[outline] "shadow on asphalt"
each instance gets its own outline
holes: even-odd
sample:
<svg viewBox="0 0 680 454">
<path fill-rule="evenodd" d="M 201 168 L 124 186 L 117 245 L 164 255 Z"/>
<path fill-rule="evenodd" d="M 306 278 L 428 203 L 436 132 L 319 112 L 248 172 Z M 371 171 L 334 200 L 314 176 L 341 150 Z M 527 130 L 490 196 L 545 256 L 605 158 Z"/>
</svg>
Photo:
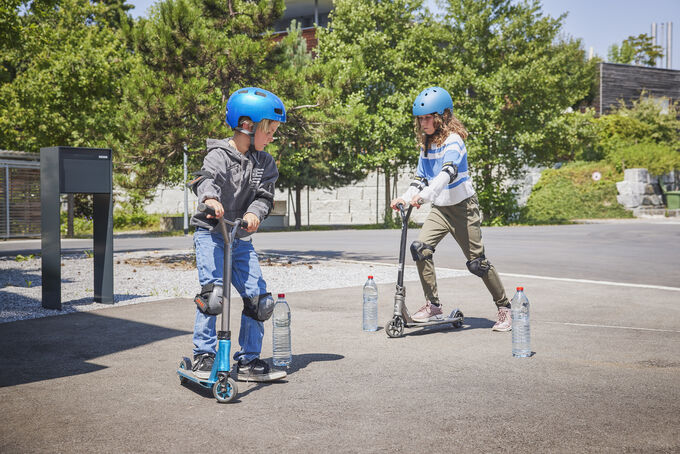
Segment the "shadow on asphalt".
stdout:
<svg viewBox="0 0 680 454">
<path fill-rule="evenodd" d="M 336 260 L 378 261 L 394 259 L 396 264 L 396 258 L 392 256 L 379 255 L 364 253 L 353 253 L 340 250 L 301 250 L 287 249 L 283 250 L 267 248 L 258 249 L 258 253 L 266 253 L 287 256 L 294 256 L 313 257 L 317 259 Z"/>
<path fill-rule="evenodd" d="M 404 333 L 402 337 L 411 336 L 427 335 L 436 332 L 453 332 L 474 329 L 489 329 L 494 326 L 495 322 L 486 318 L 465 317 L 464 320 L 463 326 L 459 328 L 454 328 L 452 324 L 430 325 L 421 327 L 405 328 Z"/>
<path fill-rule="evenodd" d="M 344 355 L 317 353 L 309 353 L 307 354 L 293 355 L 292 363 L 287 370 L 288 376 L 290 376 L 314 362 L 333 361 L 344 359 Z M 239 394 L 232 403 L 238 403 L 242 398 L 255 391 L 270 386 L 275 386 L 278 384 L 285 384 L 288 380 L 278 380 L 273 382 L 256 382 L 238 381 Z M 189 381 L 185 386 L 197 394 L 206 397 L 213 397 L 211 390 Z"/>
<path fill-rule="evenodd" d="M 310 364 L 314 362 L 333 361 L 344 359 L 343 355 L 334 354 L 316 353 L 307 353 L 305 354 L 293 355 L 292 364 L 288 367 L 287 372 L 289 376 L 306 367 Z"/>
<path fill-rule="evenodd" d="M 99 315 L 87 312 L 0 324 L 0 356 L 3 366 L 0 370 L 0 387 L 11 386 L 95 372 L 107 367 L 91 362 L 97 358 L 138 347 L 162 340 L 192 333 L 188 331 L 171 329 L 149 324 Z"/>
</svg>

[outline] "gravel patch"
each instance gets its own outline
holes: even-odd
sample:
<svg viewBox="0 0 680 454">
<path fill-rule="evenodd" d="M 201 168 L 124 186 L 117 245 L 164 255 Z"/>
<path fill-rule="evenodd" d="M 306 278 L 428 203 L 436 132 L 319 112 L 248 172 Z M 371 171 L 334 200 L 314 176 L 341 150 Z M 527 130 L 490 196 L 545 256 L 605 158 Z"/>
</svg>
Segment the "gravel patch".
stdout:
<svg viewBox="0 0 680 454">
<path fill-rule="evenodd" d="M 84 254 L 62 255 L 62 311 L 43 309 L 41 302 L 41 257 L 0 257 L 0 323 L 107 308 L 113 305 L 97 303 L 93 301 L 93 258 Z M 193 298 L 199 289 L 194 250 L 175 250 L 177 251 L 131 252 L 114 254 L 114 307 L 170 298 Z M 272 294 L 338 288 L 363 286 L 367 275 L 373 275 L 377 284 L 396 283 L 397 265 L 379 263 L 321 259 L 312 257 L 284 256 L 260 254 L 260 265 L 269 290 Z M 437 268 L 438 278 L 468 276 L 467 271 Z M 404 281 L 418 281 L 416 266 L 405 266 Z M 239 297 L 238 293 L 232 288 L 232 297 Z"/>
</svg>

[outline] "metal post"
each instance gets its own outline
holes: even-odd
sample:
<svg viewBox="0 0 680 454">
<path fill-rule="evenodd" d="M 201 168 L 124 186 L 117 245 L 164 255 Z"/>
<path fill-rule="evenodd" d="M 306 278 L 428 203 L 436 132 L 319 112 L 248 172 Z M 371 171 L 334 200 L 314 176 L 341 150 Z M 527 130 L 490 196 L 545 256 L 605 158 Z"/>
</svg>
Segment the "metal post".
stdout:
<svg viewBox="0 0 680 454">
<path fill-rule="evenodd" d="M 183 230 L 185 235 L 189 234 L 188 233 L 188 189 L 186 185 L 187 181 L 187 147 L 188 146 L 184 145 L 183 160 L 183 175 L 184 197 L 184 209 Z"/>
<path fill-rule="evenodd" d="M 318 0 L 315 0 L 314 3 L 314 25 L 317 26 L 318 26 L 319 22 L 318 13 Z"/>
<path fill-rule="evenodd" d="M 10 196 L 9 192 L 10 188 L 9 179 L 9 166 L 5 166 L 5 179 L 6 189 L 5 193 L 6 207 L 5 214 L 6 212 L 6 228 L 7 238 L 11 237 L 10 236 Z"/>
<path fill-rule="evenodd" d="M 113 201 L 111 193 L 95 193 L 93 196 L 94 201 L 93 206 L 94 210 L 93 221 L 93 247 L 94 257 L 93 261 L 94 275 L 94 301 L 102 303 L 113 303 Z"/>
<path fill-rule="evenodd" d="M 309 186 L 307 186 L 307 220 L 308 228 L 310 225 L 310 211 L 309 192 Z"/>
<path fill-rule="evenodd" d="M 42 304 L 43 308 L 61 310 L 61 268 L 60 257 L 61 253 L 60 242 L 60 217 L 59 213 L 60 201 L 59 171 L 53 169 L 59 169 L 59 154 L 56 148 L 44 148 L 40 150 L 41 180 L 41 188 L 40 192 L 41 202 L 41 242 Z"/>
<path fill-rule="evenodd" d="M 377 168 L 376 171 L 376 224 L 380 223 L 379 222 L 379 168 Z"/>
<path fill-rule="evenodd" d="M 652 22 L 651 27 L 651 33 L 652 43 L 653 45 L 657 45 L 657 24 L 656 22 Z M 656 63 L 656 58 L 655 60 L 655 65 Z"/>
<path fill-rule="evenodd" d="M 667 26 L 667 33 L 666 66 L 667 69 L 672 69 L 672 27 L 673 23 L 668 21 Z"/>
</svg>

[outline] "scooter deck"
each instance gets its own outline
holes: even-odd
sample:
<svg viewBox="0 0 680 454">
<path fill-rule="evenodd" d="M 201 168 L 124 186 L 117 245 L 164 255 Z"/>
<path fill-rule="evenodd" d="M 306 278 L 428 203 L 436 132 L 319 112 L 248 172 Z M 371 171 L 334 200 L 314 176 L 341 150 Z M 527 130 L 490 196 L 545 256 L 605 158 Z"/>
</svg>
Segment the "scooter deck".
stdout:
<svg viewBox="0 0 680 454">
<path fill-rule="evenodd" d="M 453 324 L 451 323 L 462 321 L 464 317 L 446 317 L 442 319 L 431 320 L 424 322 L 417 322 L 413 321 L 409 322 L 405 322 L 404 326 L 409 328 L 416 327 L 420 327 L 436 325 L 445 324 Z"/>
</svg>

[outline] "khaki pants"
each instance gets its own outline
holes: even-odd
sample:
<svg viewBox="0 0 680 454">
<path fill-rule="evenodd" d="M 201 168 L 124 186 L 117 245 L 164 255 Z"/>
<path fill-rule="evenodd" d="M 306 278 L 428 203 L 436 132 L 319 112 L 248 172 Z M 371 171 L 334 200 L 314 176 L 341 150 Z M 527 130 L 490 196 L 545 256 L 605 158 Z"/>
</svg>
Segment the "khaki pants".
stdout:
<svg viewBox="0 0 680 454">
<path fill-rule="evenodd" d="M 442 239 L 450 232 L 459 245 L 468 261 L 475 259 L 484 255 L 484 248 L 481 235 L 481 219 L 477 196 L 473 196 L 455 205 L 449 206 L 433 206 L 431 211 L 423 225 L 418 238 L 419 241 L 435 248 Z M 431 302 L 439 302 L 434 264 L 430 251 L 424 251 L 425 259 L 416 261 L 417 266 L 425 297 Z M 493 265 L 489 264 L 490 268 L 482 279 L 490 293 L 497 307 L 510 306 L 500 279 Z"/>
</svg>

